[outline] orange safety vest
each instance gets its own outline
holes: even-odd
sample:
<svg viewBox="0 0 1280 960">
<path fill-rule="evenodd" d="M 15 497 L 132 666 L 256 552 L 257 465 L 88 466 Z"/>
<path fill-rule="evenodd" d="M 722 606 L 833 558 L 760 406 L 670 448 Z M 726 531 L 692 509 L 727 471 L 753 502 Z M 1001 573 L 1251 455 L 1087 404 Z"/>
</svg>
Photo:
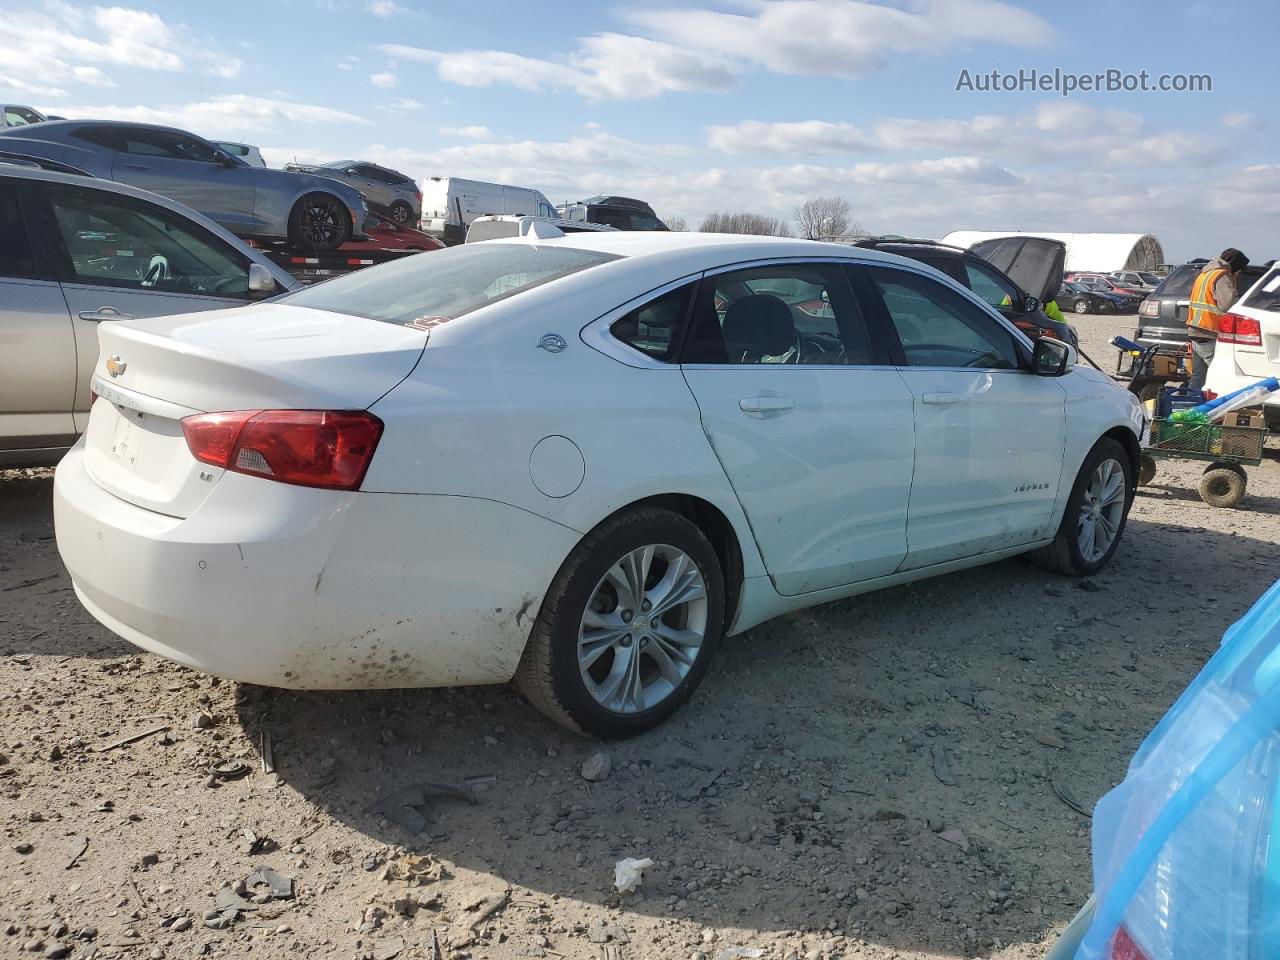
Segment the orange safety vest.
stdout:
<svg viewBox="0 0 1280 960">
<path fill-rule="evenodd" d="M 1223 311 L 1214 298 L 1213 290 L 1218 279 L 1228 271 L 1222 268 L 1216 268 L 1212 270 L 1201 272 L 1196 278 L 1190 293 L 1187 325 L 1217 333 Z"/>
</svg>

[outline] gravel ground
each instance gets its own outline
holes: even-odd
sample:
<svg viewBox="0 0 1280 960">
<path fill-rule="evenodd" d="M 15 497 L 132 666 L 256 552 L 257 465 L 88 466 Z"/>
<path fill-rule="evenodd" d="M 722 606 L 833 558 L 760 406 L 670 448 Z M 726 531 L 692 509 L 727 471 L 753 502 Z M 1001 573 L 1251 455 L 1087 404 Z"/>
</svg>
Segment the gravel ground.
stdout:
<svg viewBox="0 0 1280 960">
<path fill-rule="evenodd" d="M 785 616 L 725 645 L 695 700 L 659 732 L 605 749 L 548 725 L 508 688 L 297 694 L 221 682 L 136 651 L 91 620 L 75 601 L 52 540 L 48 473 L 11 472 L 0 487 L 0 956 L 427 958 L 731 958 L 730 947 L 761 949 L 765 958 L 1039 957 L 1090 891 L 1088 808 L 1121 776 L 1133 749 L 1213 650 L 1223 630 L 1263 592 L 1280 557 L 1280 467 L 1275 456 L 1250 473 L 1250 496 L 1240 510 L 1214 510 L 1198 501 L 1194 464 L 1163 465 L 1154 485 L 1140 492 L 1116 561 L 1094 581 L 1066 581 L 1015 560 Z M 613 887 L 616 860 L 652 858 L 639 890 L 620 896 Z M 293 882 L 275 898 L 250 878 L 267 866 Z M 1079 318 L 1088 345 L 1126 321 Z"/>
</svg>

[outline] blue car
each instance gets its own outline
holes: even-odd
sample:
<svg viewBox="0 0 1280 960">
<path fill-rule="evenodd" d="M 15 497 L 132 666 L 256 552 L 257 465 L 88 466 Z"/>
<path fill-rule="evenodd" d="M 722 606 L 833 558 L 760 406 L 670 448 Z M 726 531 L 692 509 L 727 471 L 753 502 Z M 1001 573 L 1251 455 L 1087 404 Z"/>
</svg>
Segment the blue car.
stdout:
<svg viewBox="0 0 1280 960">
<path fill-rule="evenodd" d="M 1125 780 L 1098 803 L 1093 820 L 1094 895 L 1049 954 L 1049 960 L 1272 960 L 1280 955 L 1280 721 L 1280 586 L 1278 582 L 1225 634 L 1219 650 L 1142 744 L 1132 760 Z"/>
<path fill-rule="evenodd" d="M 322 252 L 334 250 L 350 239 L 363 239 L 368 206 L 361 191 L 330 177 L 253 167 L 187 131 L 155 125 L 88 120 L 64 120 L 0 129 L 0 150 L 64 163 L 99 178 L 118 181 L 171 198 L 201 213 L 238 237 L 268 240 L 287 240 L 297 249 Z"/>
</svg>

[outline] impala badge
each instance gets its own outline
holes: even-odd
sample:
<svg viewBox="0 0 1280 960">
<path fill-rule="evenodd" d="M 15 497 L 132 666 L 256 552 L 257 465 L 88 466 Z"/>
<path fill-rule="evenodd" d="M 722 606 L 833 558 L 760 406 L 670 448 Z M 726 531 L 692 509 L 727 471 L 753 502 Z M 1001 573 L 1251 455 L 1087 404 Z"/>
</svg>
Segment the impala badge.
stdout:
<svg viewBox="0 0 1280 960">
<path fill-rule="evenodd" d="M 538 348 L 554 354 L 559 353 L 566 349 L 567 343 L 565 339 L 558 334 L 553 333 L 549 333 L 542 336 L 539 341 Z"/>
<path fill-rule="evenodd" d="M 117 355 L 110 355 L 106 361 L 106 368 L 109 374 L 114 378 L 121 376 L 125 371 L 128 364 Z"/>
</svg>

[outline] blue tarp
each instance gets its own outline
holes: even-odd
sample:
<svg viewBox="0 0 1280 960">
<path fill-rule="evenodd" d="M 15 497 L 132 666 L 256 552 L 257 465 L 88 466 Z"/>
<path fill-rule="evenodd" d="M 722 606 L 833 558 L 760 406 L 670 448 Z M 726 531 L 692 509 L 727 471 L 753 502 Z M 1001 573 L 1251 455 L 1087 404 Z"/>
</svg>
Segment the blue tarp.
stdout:
<svg viewBox="0 0 1280 960">
<path fill-rule="evenodd" d="M 1280 960 L 1280 806 L 1277 802 L 1277 780 L 1280 776 L 1280 585 L 1277 581 L 1224 636 L 1221 647 L 1143 743 L 1131 761 L 1126 779 L 1098 803 L 1092 823 L 1096 914 L 1074 960 L 1109 960 L 1118 929 L 1151 960 Z"/>
</svg>

